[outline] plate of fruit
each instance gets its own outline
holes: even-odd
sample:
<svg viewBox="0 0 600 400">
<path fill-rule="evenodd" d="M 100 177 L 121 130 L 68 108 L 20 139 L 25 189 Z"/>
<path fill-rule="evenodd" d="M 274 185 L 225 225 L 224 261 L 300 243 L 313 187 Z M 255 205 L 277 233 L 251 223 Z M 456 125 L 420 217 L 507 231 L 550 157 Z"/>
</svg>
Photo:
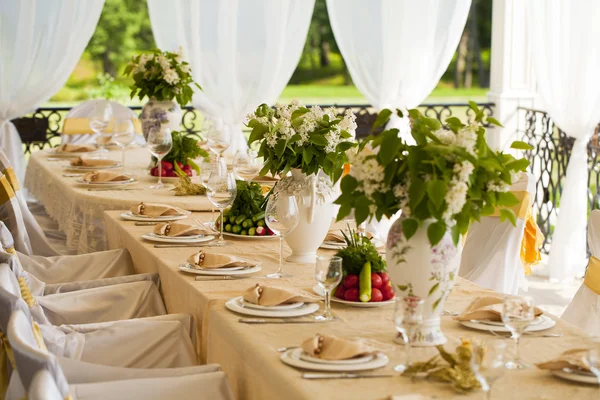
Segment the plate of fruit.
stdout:
<svg viewBox="0 0 600 400">
<path fill-rule="evenodd" d="M 269 239 L 278 237 L 265 225 L 265 213 L 267 198 L 263 193 L 260 183 L 237 180 L 237 195 L 231 207 L 223 211 L 223 221 L 224 225 L 223 232 L 224 236 L 236 237 L 246 239 Z M 219 229 L 220 225 L 219 217 L 215 223 L 216 228 Z"/>
<path fill-rule="evenodd" d="M 162 178 L 168 181 L 175 181 L 179 179 L 179 175 L 186 175 L 190 177 L 195 175 L 199 175 L 200 169 L 198 165 L 193 160 L 204 157 L 208 157 L 209 154 L 199 146 L 197 141 L 178 132 L 172 132 L 172 149 L 161 162 L 162 166 L 161 172 Z M 150 176 L 158 176 L 158 166 L 154 166 L 150 171 Z"/>
<path fill-rule="evenodd" d="M 385 261 L 378 252 L 376 246 L 368 237 L 360 236 L 352 230 L 345 234 L 346 246 L 335 254 L 342 258 L 343 280 L 332 293 L 331 301 L 355 307 L 376 307 L 393 304 L 395 295 L 387 271 Z M 323 294 L 322 289 L 316 287 L 312 289 L 318 294 Z"/>
</svg>

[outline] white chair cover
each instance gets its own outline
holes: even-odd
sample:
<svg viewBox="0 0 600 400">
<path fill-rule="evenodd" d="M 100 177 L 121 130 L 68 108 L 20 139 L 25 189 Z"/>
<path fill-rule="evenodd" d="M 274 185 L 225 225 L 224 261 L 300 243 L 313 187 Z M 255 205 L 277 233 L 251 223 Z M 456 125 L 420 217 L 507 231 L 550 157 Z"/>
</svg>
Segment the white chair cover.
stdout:
<svg viewBox="0 0 600 400">
<path fill-rule="evenodd" d="M 44 369 L 37 372 L 34 376 L 28 389 L 28 400 L 65 400 L 60 391 L 52 375 L 48 370 Z"/>
<path fill-rule="evenodd" d="M 20 208 L 15 194 L 6 177 L 0 173 L 0 222 L 4 223 L 12 235 L 14 242 L 15 249 L 27 255 L 32 255 L 33 251 L 31 243 L 25 226 Z"/>
<path fill-rule="evenodd" d="M 95 104 L 99 101 L 106 101 L 104 100 L 94 99 L 82 103 L 72 108 L 65 117 L 65 119 L 72 118 L 89 118 L 93 112 Z M 61 143 L 90 144 L 94 144 L 96 140 L 97 134 L 81 133 L 83 134 L 61 134 Z M 109 101 L 112 107 L 112 111 L 113 119 L 126 119 L 131 118 L 136 119 L 138 118 L 134 111 L 128 107 L 114 101 Z M 143 135 L 139 134 L 135 136 L 133 143 L 144 146 L 145 142 Z"/>
<path fill-rule="evenodd" d="M 600 295 L 589 287 L 584 280 L 573 299 L 563 314 L 561 318 L 577 326 L 591 335 L 600 336 Z M 588 242 L 592 257 L 600 258 L 600 210 L 593 210 L 590 214 L 588 225 Z"/>
<path fill-rule="evenodd" d="M 459 275 L 483 287 L 492 289 L 501 293 L 517 295 L 519 287 L 526 288 L 526 282 L 523 265 L 520 256 L 521 246 L 526 221 L 518 218 L 514 227 L 509 221 L 500 222 L 499 217 L 490 216 L 481 218 L 480 222 L 475 222 L 470 226 L 463 248 Z M 535 198 L 535 178 L 529 174 L 522 174 L 520 180 L 513 184 L 510 189 L 512 192 L 526 191 L 530 194 L 531 198 Z"/>
</svg>

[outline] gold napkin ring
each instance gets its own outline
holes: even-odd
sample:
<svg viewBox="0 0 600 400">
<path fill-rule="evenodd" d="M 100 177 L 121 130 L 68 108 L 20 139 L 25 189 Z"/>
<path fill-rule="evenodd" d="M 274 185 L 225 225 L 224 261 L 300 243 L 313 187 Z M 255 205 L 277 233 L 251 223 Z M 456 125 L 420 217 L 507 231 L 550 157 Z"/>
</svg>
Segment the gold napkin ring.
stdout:
<svg viewBox="0 0 600 400">
<path fill-rule="evenodd" d="M 204 262 L 205 256 L 205 252 L 201 250 L 200 249 L 197 255 L 198 255 L 198 260 L 197 265 L 202 265 Z"/>
<path fill-rule="evenodd" d="M 144 214 L 146 207 L 144 203 L 142 201 L 139 206 L 139 213 L 140 215 L 144 215 Z"/>
<path fill-rule="evenodd" d="M 91 179 L 92 182 L 97 181 L 98 177 L 98 173 L 97 172 L 92 174 L 90 179 Z"/>
<path fill-rule="evenodd" d="M 165 236 L 168 236 L 169 232 L 170 234 L 171 228 L 171 223 L 167 223 L 167 225 L 165 227 Z"/>
<path fill-rule="evenodd" d="M 319 354 L 321 353 L 323 348 L 324 338 L 322 335 L 318 334 L 316 335 L 318 339 L 317 342 L 317 347 L 315 350 L 315 354 Z"/>
</svg>

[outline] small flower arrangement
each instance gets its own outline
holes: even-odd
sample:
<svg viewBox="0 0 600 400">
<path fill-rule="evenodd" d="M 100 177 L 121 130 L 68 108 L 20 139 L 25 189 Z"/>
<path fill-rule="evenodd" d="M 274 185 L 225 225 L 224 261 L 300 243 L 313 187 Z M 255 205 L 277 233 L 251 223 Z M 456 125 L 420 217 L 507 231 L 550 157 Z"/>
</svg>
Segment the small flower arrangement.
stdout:
<svg viewBox="0 0 600 400">
<path fill-rule="evenodd" d="M 402 223 L 402 232 L 408 240 L 426 220 L 434 221 L 426 229 L 431 246 L 439 243 L 449 228 L 456 245 L 460 236 L 466 233 L 471 222 L 477 220 L 482 216 L 493 214 L 498 207 L 500 219 L 516 224 L 516 216 L 510 208 L 520 202 L 508 189 L 530 163 L 524 159 L 516 159 L 511 155 L 491 150 L 485 139 L 484 122 L 500 125 L 495 119 L 485 116 L 475 103 L 470 102 L 470 108 L 474 111 L 475 121 L 467 125 L 455 117 L 448 118 L 444 127 L 437 119 L 425 117 L 416 109 L 405 112 L 397 110 L 398 116 L 403 119 L 409 117 L 411 122 L 411 135 L 417 144 L 409 145 L 400 138 L 398 129 L 386 130 L 376 137 L 372 136 L 361 143 L 357 153 L 350 155 L 351 172 L 341 180 L 342 195 L 334 202 L 340 205 L 338 220 L 348 215 L 353 210 L 358 224 L 373 217 L 379 220 L 384 216 L 390 217 L 400 210 L 405 217 Z M 373 125 L 374 130 L 386 124 L 391 115 L 391 110 L 383 110 Z M 514 142 L 511 148 L 525 150 L 531 147 L 523 142 Z"/>
<path fill-rule="evenodd" d="M 306 175 L 317 174 L 321 169 L 334 183 L 342 176 L 344 164 L 347 160 L 346 151 L 355 146 L 354 138 L 356 127 L 356 117 L 350 109 L 343 116 L 337 115 L 334 107 L 324 110 L 318 106 L 305 107 L 299 101 L 295 100 L 288 105 L 277 104 L 274 109 L 264 104 L 258 107 L 255 112 L 247 116 L 248 120 L 247 126 L 252 129 L 249 140 L 250 144 L 256 141 L 261 143 L 258 155 L 264 157 L 265 165 L 260 172 L 260 176 L 270 171 L 273 175 L 278 174 L 284 175 L 292 169 L 300 169 Z"/>
<path fill-rule="evenodd" d="M 193 81 L 189 64 L 183 60 L 181 47 L 177 52 L 166 52 L 156 49 L 148 54 L 142 54 L 132 58 L 125 69 L 124 75 L 133 77 L 134 83 L 131 87 L 131 98 L 138 96 L 141 101 L 145 96 L 150 99 L 154 98 L 160 101 L 176 99 L 180 106 L 185 106 L 191 99 L 194 92 L 192 84 L 201 90 L 200 86 Z"/>
</svg>

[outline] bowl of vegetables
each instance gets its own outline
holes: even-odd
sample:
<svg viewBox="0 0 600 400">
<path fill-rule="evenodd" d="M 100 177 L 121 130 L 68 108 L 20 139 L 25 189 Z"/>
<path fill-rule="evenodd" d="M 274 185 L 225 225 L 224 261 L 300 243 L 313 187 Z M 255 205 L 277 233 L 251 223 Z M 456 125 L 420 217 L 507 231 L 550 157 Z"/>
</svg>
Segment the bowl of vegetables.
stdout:
<svg viewBox="0 0 600 400">
<path fill-rule="evenodd" d="M 208 157 L 208 153 L 198 145 L 198 141 L 179 132 L 174 131 L 171 133 L 172 139 L 172 148 L 161 162 L 162 166 L 161 173 L 163 179 L 178 180 L 180 174 L 186 175 L 190 177 L 195 175 L 199 175 L 200 171 L 200 167 L 194 162 L 195 159 Z M 156 166 L 152 167 L 149 174 L 153 176 L 158 176 L 158 169 L 157 160 L 153 158 L 155 162 Z"/>
</svg>

